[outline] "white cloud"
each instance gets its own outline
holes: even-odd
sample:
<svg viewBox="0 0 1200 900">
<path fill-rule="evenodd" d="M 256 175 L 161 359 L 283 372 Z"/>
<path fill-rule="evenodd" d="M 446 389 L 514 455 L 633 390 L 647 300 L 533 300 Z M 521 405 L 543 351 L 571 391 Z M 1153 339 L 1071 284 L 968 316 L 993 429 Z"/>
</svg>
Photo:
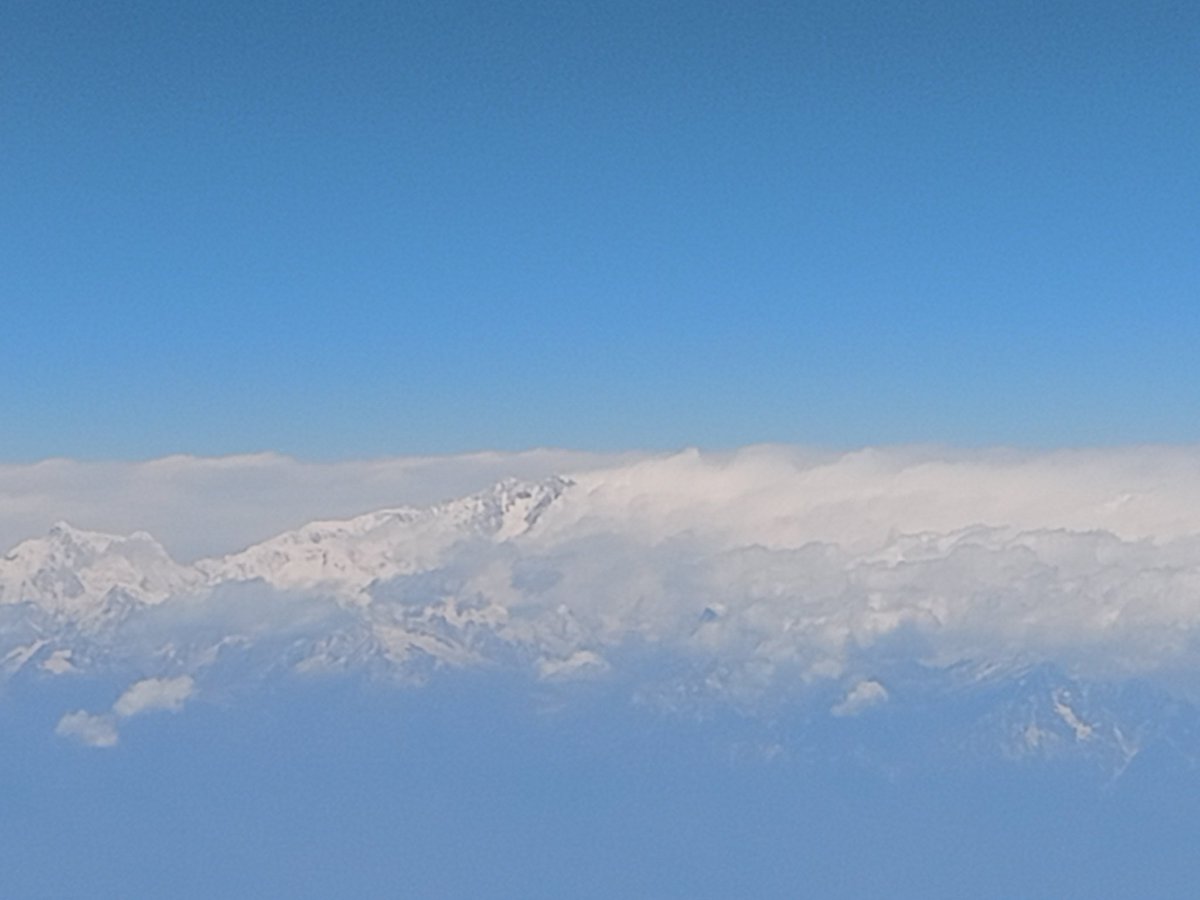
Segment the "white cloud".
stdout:
<svg viewBox="0 0 1200 900">
<path fill-rule="evenodd" d="M 56 734 L 76 740 L 88 746 L 98 748 L 110 748 L 117 745 L 119 737 L 114 716 L 108 714 L 94 715 L 81 710 L 65 714 L 60 720 L 56 728 Z"/>
<path fill-rule="evenodd" d="M 880 682 L 873 680 L 864 680 L 855 684 L 840 702 L 832 707 L 831 711 L 834 716 L 843 717 L 855 716 L 868 709 L 887 701 L 889 697 L 887 690 Z"/>
<path fill-rule="evenodd" d="M 196 691 L 193 677 L 185 675 L 172 678 L 150 678 L 139 680 L 128 687 L 114 703 L 109 713 L 92 714 L 82 710 L 67 713 L 59 721 L 55 732 L 60 736 L 72 738 L 90 747 L 111 748 L 119 743 L 119 721 L 147 713 L 160 711 L 179 712 Z"/>
<path fill-rule="evenodd" d="M 832 542 L 854 551 L 878 547 L 894 534 L 948 533 L 979 524 L 1025 530 L 1107 531 L 1125 538 L 1165 538 L 1200 533 L 1200 451 L 1188 448 L 1140 448 L 1022 453 L 1015 451 L 954 451 L 934 449 L 870 449 L 838 455 L 819 455 L 787 447 L 761 446 L 723 455 L 684 452 L 578 475 L 589 502 L 562 511 L 564 519 L 598 528 L 620 522 L 622 533 L 655 538 L 692 531 L 719 537 L 729 546 L 798 547 L 812 541 Z"/>
<path fill-rule="evenodd" d="M 60 649 L 55 651 L 48 657 L 40 663 L 39 668 L 54 675 L 62 675 L 77 671 L 71 660 L 71 651 L 67 649 Z"/>
<path fill-rule="evenodd" d="M 590 504 L 574 509 L 576 518 L 593 517 L 596 528 L 615 518 L 650 535 L 700 528 L 723 531 L 732 542 L 794 546 L 812 539 L 857 546 L 882 540 L 889 533 L 944 532 L 979 523 L 1034 529 L 1106 530 L 1121 536 L 1158 538 L 1200 532 L 1200 451 L 1190 448 L 1155 447 L 1044 452 L 946 450 L 939 448 L 883 448 L 837 454 L 767 444 L 730 453 L 604 454 L 553 450 L 311 463 L 273 454 L 211 458 L 178 456 L 140 462 L 97 462 L 53 459 L 31 464 L 0 464 L 0 549 L 44 531 L 61 519 L 78 527 L 124 534 L 145 529 L 181 560 L 231 551 L 317 518 L 337 518 L 394 505 L 424 505 L 471 493 L 509 476 L 534 480 L 554 474 L 576 474 L 588 492 Z"/>
<path fill-rule="evenodd" d="M 170 679 L 150 678 L 139 681 L 130 686 L 113 705 L 113 712 L 119 717 L 128 718 L 148 712 L 159 711 L 178 712 L 194 692 L 194 680 L 189 676 L 185 675 Z"/>
</svg>

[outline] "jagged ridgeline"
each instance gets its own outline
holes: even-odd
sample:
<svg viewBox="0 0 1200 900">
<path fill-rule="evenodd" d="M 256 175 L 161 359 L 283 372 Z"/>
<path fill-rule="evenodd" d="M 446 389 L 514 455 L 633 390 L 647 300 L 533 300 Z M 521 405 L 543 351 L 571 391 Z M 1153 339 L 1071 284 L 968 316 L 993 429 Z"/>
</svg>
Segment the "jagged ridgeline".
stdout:
<svg viewBox="0 0 1200 900">
<path fill-rule="evenodd" d="M 271 613 L 263 628 L 285 632 L 299 624 L 292 615 L 306 617 L 325 604 L 341 630 L 353 619 L 360 638 L 375 635 L 379 657 L 400 665 L 415 651 L 450 660 L 462 660 L 465 651 L 449 642 L 421 640 L 419 630 L 402 637 L 403 629 L 379 616 L 386 596 L 396 597 L 400 580 L 442 571 L 466 552 L 482 553 L 528 534 L 548 508 L 573 484 L 566 478 L 553 478 L 532 484 L 507 479 L 488 491 L 432 507 L 386 509 L 343 521 L 318 521 L 229 555 L 181 565 L 145 531 L 122 536 L 80 530 L 65 523 L 55 524 L 46 536 L 21 542 L 0 560 L 0 600 L 5 615 L 0 637 L 8 646 L 3 662 L 9 673 L 33 665 L 49 671 L 85 668 L 156 650 L 142 644 L 150 622 L 155 636 L 169 637 L 173 613 L 178 612 L 181 635 L 211 616 L 213 625 L 225 620 L 235 597 L 238 614 L 255 619 L 253 607 L 260 604 Z M 450 598 L 427 582 L 425 601 L 449 609 Z M 243 646 L 254 642 L 229 623 L 232 630 L 221 641 Z M 314 650 L 336 634 L 311 634 Z M 327 653 L 321 658 L 330 665 L 345 661 Z M 466 607 L 484 604 L 463 604 L 462 623 L 473 617 Z"/>
</svg>

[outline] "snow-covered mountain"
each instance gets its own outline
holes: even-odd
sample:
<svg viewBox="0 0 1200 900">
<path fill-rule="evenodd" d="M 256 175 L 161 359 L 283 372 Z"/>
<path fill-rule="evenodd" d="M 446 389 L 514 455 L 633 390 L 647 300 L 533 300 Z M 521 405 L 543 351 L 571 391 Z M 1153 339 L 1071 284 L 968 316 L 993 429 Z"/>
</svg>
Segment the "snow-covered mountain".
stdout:
<svg viewBox="0 0 1200 900">
<path fill-rule="evenodd" d="M 124 536 L 81 530 L 64 523 L 55 524 L 45 536 L 21 542 L 0 560 L 0 604 L 31 603 L 42 610 L 85 621 L 115 596 L 142 605 L 159 604 L 171 597 L 239 582 L 260 581 L 275 588 L 297 591 L 321 591 L 344 600 L 358 597 L 372 583 L 437 567 L 449 549 L 464 541 L 502 542 L 529 533 L 544 511 L 569 489 L 573 482 L 558 477 L 539 482 L 503 481 L 490 490 L 432 507 L 386 509 L 346 520 L 313 522 L 227 556 L 201 560 L 191 565 L 178 564 L 154 538 L 143 531 Z"/>
<path fill-rule="evenodd" d="M 447 550 L 463 541 L 475 540 L 498 542 L 522 536 L 534 528 L 543 512 L 572 486 L 571 480 L 556 477 L 540 482 L 503 481 L 488 491 L 424 509 L 407 507 L 386 509 L 342 521 L 317 521 L 225 557 L 201 561 L 196 567 L 209 585 L 259 579 L 276 588 L 292 590 L 324 590 L 344 599 L 363 599 L 363 591 L 373 583 L 434 568 L 443 560 Z"/>
<path fill-rule="evenodd" d="M 491 489 L 432 507 L 387 509 L 345 520 L 314 522 L 230 555 L 180 565 L 150 535 L 140 532 L 124 537 L 56 525 L 43 537 L 22 542 L 0 561 L 0 664 L 8 673 L 35 666 L 45 671 L 77 671 L 76 664 L 126 661 L 139 668 L 208 666 L 236 651 L 261 670 L 292 668 L 305 671 L 381 665 L 408 671 L 427 663 L 460 665 L 481 659 L 474 645 L 492 640 L 509 616 L 496 603 L 472 604 L 434 592 L 420 603 L 396 603 L 387 590 L 372 591 L 436 569 L 454 555 L 520 540 L 535 530 L 542 515 L 574 486 L 569 479 L 556 477 L 537 482 L 502 481 Z"/>
<path fill-rule="evenodd" d="M 196 568 L 176 563 L 156 540 L 144 532 L 118 536 L 76 529 L 65 523 L 57 523 L 44 537 L 27 540 L 19 544 L 0 560 L 0 604 L 31 603 L 46 611 L 73 619 L 86 620 L 100 614 L 105 605 L 117 600 L 140 604 L 157 604 L 200 587 L 205 579 Z"/>
</svg>

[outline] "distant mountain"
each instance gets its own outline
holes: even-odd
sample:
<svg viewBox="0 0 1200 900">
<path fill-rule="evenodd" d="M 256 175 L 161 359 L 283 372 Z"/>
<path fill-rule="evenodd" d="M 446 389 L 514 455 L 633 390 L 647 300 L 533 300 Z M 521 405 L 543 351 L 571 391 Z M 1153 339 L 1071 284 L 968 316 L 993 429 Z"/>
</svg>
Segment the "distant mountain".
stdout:
<svg viewBox="0 0 1200 900">
<path fill-rule="evenodd" d="M 259 668 L 335 669 L 378 664 L 411 669 L 425 663 L 462 664 L 481 659 L 470 646 L 496 623 L 495 607 L 481 618 L 461 603 L 436 596 L 420 606 L 391 602 L 385 586 L 437 569 L 462 545 L 498 546 L 530 534 L 546 511 L 573 487 L 571 480 L 555 477 L 538 482 L 503 481 L 487 491 L 431 507 L 387 509 L 346 520 L 314 522 L 230 555 L 185 565 L 175 562 L 161 545 L 144 532 L 119 537 L 56 524 L 46 536 L 25 541 L 0 560 L 0 664 L 10 672 L 36 665 L 47 671 L 76 671 L 81 661 L 138 659 L 141 666 L 210 664 L 233 648 L 255 655 Z M 337 615 L 320 611 L 322 599 L 347 611 Z"/>
<path fill-rule="evenodd" d="M 144 532 L 121 536 L 81 530 L 62 522 L 53 526 L 46 536 L 21 542 L 0 560 L 0 604 L 27 603 L 77 621 L 87 621 L 116 595 L 137 604 L 154 605 L 177 595 L 212 589 L 226 583 L 256 581 L 285 590 L 324 591 L 341 599 L 354 600 L 372 583 L 435 568 L 454 545 L 471 540 L 499 542 L 521 536 L 534 527 L 542 513 L 571 487 L 572 481 L 558 477 L 535 483 L 506 480 L 487 491 L 433 507 L 385 509 L 346 520 L 313 522 L 230 555 L 185 565 L 175 562 L 157 540 Z"/>
<path fill-rule="evenodd" d="M 497 542 L 519 537 L 534 527 L 542 513 L 572 486 L 571 480 L 557 477 L 534 483 L 505 480 L 486 492 L 424 509 L 408 508 L 387 509 L 347 520 L 314 522 L 231 555 L 198 563 L 196 567 L 208 585 L 259 579 L 273 587 L 292 590 L 325 590 L 345 600 L 364 600 L 363 591 L 374 583 L 431 569 L 442 563 L 447 550 L 464 541 L 479 540 Z"/>
<path fill-rule="evenodd" d="M 174 596 L 195 590 L 205 582 L 204 576 L 195 568 L 177 564 L 159 543 L 144 532 L 118 536 L 75 529 L 65 523 L 57 523 L 44 537 L 23 541 L 0 560 L 0 604 L 31 603 L 46 611 L 72 619 L 86 621 L 100 615 L 105 605 L 117 599 L 136 604 L 158 604 Z"/>
</svg>

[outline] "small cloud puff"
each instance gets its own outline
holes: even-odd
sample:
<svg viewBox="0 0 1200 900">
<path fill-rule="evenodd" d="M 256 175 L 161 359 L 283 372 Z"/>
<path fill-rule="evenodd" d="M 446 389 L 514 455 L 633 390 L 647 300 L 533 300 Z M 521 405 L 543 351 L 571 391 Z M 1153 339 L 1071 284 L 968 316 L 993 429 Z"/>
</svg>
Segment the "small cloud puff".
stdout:
<svg viewBox="0 0 1200 900">
<path fill-rule="evenodd" d="M 54 732 L 60 736 L 74 739 L 90 747 L 101 748 L 109 748 L 117 745 L 119 738 L 115 717 L 110 714 L 93 715 L 81 709 L 64 715 L 60 720 Z"/>
<path fill-rule="evenodd" d="M 874 680 L 865 680 L 857 683 L 846 695 L 841 702 L 832 707 L 831 712 L 834 716 L 841 717 L 855 716 L 870 708 L 886 702 L 889 697 L 888 691 L 882 684 Z"/>
<path fill-rule="evenodd" d="M 159 711 L 178 712 L 194 692 L 194 679 L 190 676 L 185 675 L 175 678 L 165 679 L 153 678 L 145 679 L 130 686 L 113 705 L 113 712 L 124 719 L 146 712 Z"/>
<path fill-rule="evenodd" d="M 56 734 L 77 740 L 89 747 L 106 748 L 116 746 L 119 740 L 118 721 L 155 711 L 179 712 L 195 692 L 194 681 L 191 676 L 184 675 L 176 678 L 147 678 L 132 684 L 115 702 L 110 712 L 101 714 L 92 714 L 82 710 L 67 713 L 60 720 L 56 728 Z"/>
</svg>

